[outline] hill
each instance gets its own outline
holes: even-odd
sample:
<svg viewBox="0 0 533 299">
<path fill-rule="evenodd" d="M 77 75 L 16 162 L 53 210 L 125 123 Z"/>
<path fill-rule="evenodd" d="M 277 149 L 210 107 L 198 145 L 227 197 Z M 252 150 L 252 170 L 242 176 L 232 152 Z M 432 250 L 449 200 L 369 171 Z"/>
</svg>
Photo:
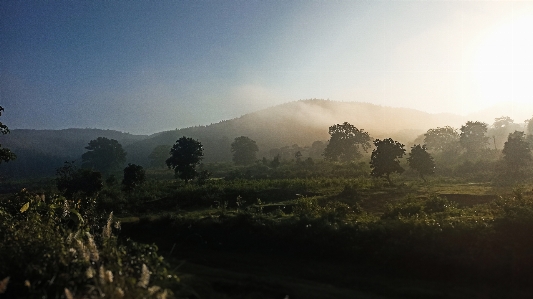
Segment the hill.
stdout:
<svg viewBox="0 0 533 299">
<path fill-rule="evenodd" d="M 230 146 L 235 137 L 246 136 L 256 141 L 260 149 L 259 157 L 265 156 L 269 158 L 271 149 L 297 144 L 301 147 L 310 146 L 315 140 L 325 141 L 329 139 L 328 130 L 329 126 L 347 121 L 359 128 L 365 130 L 374 138 L 394 138 L 409 145 L 419 135 L 431 128 L 448 125 L 459 126 L 463 123 L 463 117 L 451 114 L 431 114 L 413 109 L 386 107 L 367 103 L 353 102 L 340 102 L 314 99 L 292 102 L 272 107 L 229 120 L 206 126 L 193 127 L 163 132 L 127 146 L 126 150 L 135 163 L 148 164 L 147 158 L 151 151 L 158 145 L 171 145 L 182 136 L 192 137 L 201 141 L 204 146 L 206 162 L 226 161 L 231 159 Z"/>
<path fill-rule="evenodd" d="M 19 129 L 13 129 L 10 134 L 2 136 L 2 146 L 10 149 L 18 156 L 15 161 L 1 164 L 0 169 L 2 174 L 9 177 L 38 177 L 54 175 L 56 169 L 66 161 L 79 160 L 85 149 L 89 141 L 101 137 L 118 140 L 123 146 L 125 146 L 149 137 L 145 135 L 135 135 L 112 130 L 90 129 L 39 130 Z"/>
<path fill-rule="evenodd" d="M 368 132 L 372 138 L 392 138 L 410 146 L 418 136 L 429 129 L 448 125 L 458 128 L 468 120 L 482 120 L 487 121 L 501 115 L 486 113 L 465 117 L 447 113 L 433 114 L 413 109 L 388 107 L 358 102 L 342 102 L 313 99 L 292 102 L 268 108 L 233 119 L 205 126 L 198 126 L 162 132 L 150 135 L 136 135 L 110 130 L 87 129 L 43 130 L 12 130 L 11 134 L 2 136 L 2 146 L 12 149 L 20 157 L 16 161 L 0 165 L 0 171 L 5 175 L 18 177 L 52 175 L 65 160 L 79 160 L 88 142 L 100 136 L 118 140 L 127 152 L 127 162 L 149 166 L 149 154 L 159 145 L 171 146 L 178 138 L 185 136 L 197 139 L 204 145 L 205 162 L 231 161 L 230 145 L 236 137 L 246 136 L 256 141 L 260 150 L 258 157 L 270 157 L 286 148 L 307 151 L 314 141 L 325 141 L 329 139 L 328 128 L 333 125 L 348 122 Z"/>
</svg>

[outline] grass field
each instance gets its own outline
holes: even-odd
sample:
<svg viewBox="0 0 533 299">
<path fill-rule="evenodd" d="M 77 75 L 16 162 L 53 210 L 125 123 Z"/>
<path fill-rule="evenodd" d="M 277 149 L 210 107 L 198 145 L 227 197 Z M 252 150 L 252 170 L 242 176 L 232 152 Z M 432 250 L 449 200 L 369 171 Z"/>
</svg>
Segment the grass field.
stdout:
<svg viewBox="0 0 533 299">
<path fill-rule="evenodd" d="M 480 249 L 476 245 L 468 244 L 463 257 L 460 245 L 442 250 L 452 250 L 450 261 L 445 259 L 447 253 L 434 246 L 444 240 L 460 240 L 477 232 L 488 233 L 477 224 L 490 224 L 497 216 L 493 204 L 502 198 L 512 197 L 514 188 L 494 187 L 490 184 L 470 183 L 436 183 L 406 182 L 393 187 L 374 187 L 358 182 L 325 180 L 302 183 L 261 182 L 263 187 L 248 193 L 247 203 L 240 207 L 229 203 L 227 207 L 203 207 L 193 206 L 174 212 L 155 213 L 137 218 L 124 218 L 123 235 L 147 243 L 155 242 L 160 247 L 160 253 L 168 258 L 183 278 L 183 282 L 196 292 L 200 298 L 527 298 L 533 293 L 531 288 L 522 282 L 525 277 L 514 282 L 500 272 L 491 279 L 489 275 L 478 277 L 480 262 L 498 258 L 494 252 L 483 252 L 477 261 L 473 251 Z M 418 204 L 436 196 L 447 199 L 455 209 L 432 214 L 423 212 L 412 217 L 408 215 L 403 218 L 381 219 L 386 212 L 413 199 Z M 376 253 L 368 252 L 364 245 L 352 257 L 344 258 L 351 250 L 337 250 L 336 246 L 356 246 L 358 241 L 372 239 L 372 234 L 344 242 L 342 235 L 361 233 L 361 228 L 354 228 L 359 222 L 370 227 L 365 229 L 390 231 L 376 239 Z M 293 210 L 304 200 L 311 200 L 324 209 L 330 202 L 342 202 L 351 207 L 358 206 L 359 212 L 334 215 L 322 209 L 314 216 L 297 216 Z M 428 230 L 428 221 L 440 222 L 444 226 L 456 221 L 456 229 L 445 228 L 446 234 Z M 309 226 L 320 225 L 311 237 L 301 237 L 304 232 L 298 226 L 305 222 L 308 218 Z M 421 238 L 402 235 L 406 229 L 394 226 L 409 226 L 428 236 Z M 486 271 L 516 271 L 506 263 L 487 266 Z M 293 243 L 284 235 L 274 232 L 290 229 L 298 240 Z M 259 193 L 266 198 L 261 206 L 251 199 Z M 296 186 L 306 185 L 303 191 L 290 195 Z M 448 267 L 442 263 L 462 261 L 460 266 Z M 257 222 L 264 226 L 272 230 L 257 229 Z M 451 236 L 462 230 L 467 231 L 463 236 Z M 329 244 L 320 249 L 314 248 L 318 244 Z M 531 194 L 526 190 L 521 190 L 526 198 Z M 463 271 L 465 267 L 474 267 L 473 271 Z M 352 183 L 356 186 L 351 189 L 344 187 Z M 281 208 L 291 206 L 290 212 Z M 398 246 L 398 251 L 387 246 Z M 432 257 L 443 261 L 427 260 Z M 307 207 L 311 215 L 314 208 Z M 424 244 L 430 239 L 433 244 Z M 241 217 L 246 220 L 232 220 Z"/>
<path fill-rule="evenodd" d="M 533 192 L 526 181 L 520 185 L 504 184 L 459 178 L 433 177 L 426 183 L 413 176 L 395 176 L 393 185 L 370 177 L 362 165 L 342 165 L 324 164 L 318 174 L 306 177 L 283 175 L 261 178 L 243 177 L 237 173 L 233 178 L 186 183 L 158 173 L 133 190 L 123 190 L 119 184 L 106 183 L 96 197 L 77 194 L 71 199 L 61 196 L 50 182 L 29 184 L 32 188 L 1 196 L 0 205 L 0 236 L 5 241 L 0 248 L 0 275 L 12 277 L 9 289 L 17 291 L 20 298 L 47 297 L 63 297 L 65 286 L 84 295 L 106 294 L 112 298 L 120 298 L 111 287 L 128 289 L 132 297 L 158 298 L 173 291 L 175 298 L 526 298 L 532 297 L 533 261 Z M 96 271 L 103 265 L 116 276 L 107 280 L 83 274 L 87 267 Z M 139 289 L 137 281 L 146 265 L 153 274 L 153 286 Z M 100 248 L 100 260 L 91 261 L 78 255 L 89 247 Z M 121 223 L 122 229 L 110 228 L 115 220 Z M 22 181 L 11 185 L 12 190 L 26 184 Z M 12 256 L 24 258 L 18 263 Z M 43 251 L 50 257 L 43 260 Z M 58 272 L 66 272 L 58 279 Z"/>
</svg>

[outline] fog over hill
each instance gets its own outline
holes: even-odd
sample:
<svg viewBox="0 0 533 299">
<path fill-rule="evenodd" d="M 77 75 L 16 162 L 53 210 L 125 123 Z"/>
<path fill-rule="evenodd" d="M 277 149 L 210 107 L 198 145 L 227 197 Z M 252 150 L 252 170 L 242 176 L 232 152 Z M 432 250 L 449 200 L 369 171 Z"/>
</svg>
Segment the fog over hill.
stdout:
<svg viewBox="0 0 533 299">
<path fill-rule="evenodd" d="M 56 168 L 67 160 L 79 160 L 89 141 L 98 137 L 103 137 L 119 140 L 127 153 L 127 162 L 149 166 L 149 153 L 159 145 L 173 145 L 178 138 L 185 136 L 200 140 L 204 147 L 205 162 L 231 161 L 230 145 L 236 137 L 246 136 L 256 141 L 260 150 L 258 157 L 271 157 L 270 150 L 296 144 L 301 147 L 311 146 L 314 141 L 325 141 L 329 139 L 328 128 L 333 125 L 348 122 L 368 132 L 372 138 L 392 138 L 409 146 L 418 137 L 429 129 L 448 125 L 459 129 L 466 121 L 483 121 L 491 125 L 495 117 L 510 116 L 519 124 L 532 115 L 533 110 L 525 107 L 518 108 L 509 106 L 497 107 L 482 111 L 474 115 L 462 116 L 446 113 L 433 114 L 413 109 L 388 107 L 358 102 L 343 102 L 313 99 L 292 102 L 268 108 L 236 118 L 205 126 L 199 126 L 166 131 L 150 135 L 134 135 L 111 130 L 87 129 L 41 130 L 12 130 L 11 134 L 2 136 L 2 146 L 12 149 L 20 158 L 14 161 L 0 166 L 0 171 L 11 173 L 53 175 Z M 518 113 L 511 114 L 513 108 Z"/>
<path fill-rule="evenodd" d="M 309 146 L 316 140 L 325 141 L 329 139 L 328 128 L 335 124 L 348 122 L 368 132 L 374 138 L 394 138 L 405 143 L 410 143 L 419 135 L 431 128 L 448 125 L 459 127 L 463 122 L 463 117 L 451 114 L 431 114 L 413 109 L 385 107 L 367 103 L 353 102 L 342 102 L 312 99 L 292 102 L 272 107 L 229 120 L 206 126 L 194 127 L 160 133 L 156 135 L 126 147 L 132 158 L 138 163 L 145 164 L 146 158 L 152 149 L 157 145 L 172 144 L 182 136 L 192 137 L 201 141 L 205 150 L 205 162 L 230 160 L 230 145 L 234 138 L 241 136 L 246 136 L 256 141 L 260 149 L 259 156 L 267 156 L 270 149 L 297 144 L 302 147 Z"/>
<path fill-rule="evenodd" d="M 508 116 L 512 118 L 517 124 L 524 124 L 525 121 L 531 119 L 533 116 L 533 101 L 529 103 L 510 102 L 502 103 L 493 106 L 468 115 L 468 120 L 477 120 L 485 122 L 490 125 L 494 122 L 494 118 L 504 116 Z"/>
</svg>

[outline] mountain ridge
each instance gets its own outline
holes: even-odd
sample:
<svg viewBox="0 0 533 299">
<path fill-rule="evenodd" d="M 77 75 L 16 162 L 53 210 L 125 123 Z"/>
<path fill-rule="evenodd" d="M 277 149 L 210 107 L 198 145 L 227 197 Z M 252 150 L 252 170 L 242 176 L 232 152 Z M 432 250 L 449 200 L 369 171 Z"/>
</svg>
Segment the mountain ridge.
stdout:
<svg viewBox="0 0 533 299">
<path fill-rule="evenodd" d="M 361 102 L 344 102 L 315 99 L 290 102 L 266 108 L 234 118 L 203 126 L 195 126 L 145 135 L 138 135 L 111 130 L 97 129 L 80 129 L 76 128 L 57 130 L 14 129 L 11 133 L 2 137 L 2 146 L 11 149 L 19 156 L 18 160 L 11 162 L 7 168 L 14 169 L 17 162 L 26 166 L 25 173 L 31 173 L 32 164 L 38 165 L 39 158 L 57 161 L 53 167 L 51 162 L 47 164 L 48 170 L 43 173 L 52 174 L 65 160 L 79 160 L 89 141 L 98 137 L 104 137 L 119 140 L 127 153 L 127 162 L 148 166 L 150 153 L 159 145 L 171 146 L 178 138 L 185 136 L 199 140 L 204 146 L 205 162 L 214 162 L 231 161 L 230 145 L 236 137 L 246 136 L 256 141 L 260 150 L 257 157 L 270 157 L 273 149 L 295 145 L 308 148 L 315 141 L 325 141 L 329 139 L 328 128 L 333 125 L 347 122 L 368 132 L 372 138 L 392 138 L 409 146 L 422 134 L 431 128 L 450 126 L 458 128 L 468 120 L 475 120 L 487 121 L 488 117 L 476 117 L 462 116 L 450 113 L 430 113 L 410 108 L 384 106 Z M 0 166 L 0 171 L 6 168 L 5 163 Z M 495 111 L 502 112 L 502 108 Z"/>
<path fill-rule="evenodd" d="M 335 124 L 346 122 L 366 131 L 374 138 L 399 138 L 401 142 L 408 143 L 430 128 L 448 125 L 457 126 L 463 122 L 463 117 L 447 113 L 433 114 L 409 108 L 399 108 L 382 106 L 369 103 L 355 102 L 342 102 L 326 100 L 311 99 L 290 102 L 270 107 L 229 120 L 225 120 L 206 126 L 198 126 L 162 132 L 140 141 L 129 147 L 130 151 L 135 152 L 136 162 L 146 165 L 146 160 L 140 157 L 148 155 L 149 148 L 153 148 L 158 145 L 173 144 L 181 135 L 200 140 L 204 145 L 206 161 L 231 160 L 230 145 L 234 138 L 241 136 L 246 136 L 256 141 L 260 149 L 259 156 L 268 156 L 268 149 L 297 144 L 301 146 L 310 146 L 312 142 L 318 140 L 325 141 L 329 139 L 328 128 Z M 225 148 L 225 152 L 212 160 L 213 148 Z"/>
</svg>

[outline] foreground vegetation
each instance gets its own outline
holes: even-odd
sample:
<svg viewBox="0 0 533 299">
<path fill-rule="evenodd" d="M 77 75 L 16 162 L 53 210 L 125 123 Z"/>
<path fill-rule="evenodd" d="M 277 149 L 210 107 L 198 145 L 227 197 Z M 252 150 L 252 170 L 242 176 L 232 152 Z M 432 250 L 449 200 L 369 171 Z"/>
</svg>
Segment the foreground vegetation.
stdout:
<svg viewBox="0 0 533 299">
<path fill-rule="evenodd" d="M 475 294 L 493 298 L 531 296 L 533 289 L 529 283 L 533 276 L 533 241 L 528 237 L 533 225 L 533 192 L 529 188 L 532 179 L 531 131 L 509 133 L 501 151 L 487 148 L 487 124 L 468 121 L 460 133 L 449 127 L 428 130 L 424 145 L 413 145 L 406 160 L 404 145 L 390 138 L 373 140 L 374 148 L 370 154 L 371 139 L 368 133 L 346 122 L 330 127 L 330 142 L 316 145 L 323 148 L 324 160 L 305 156 L 297 145 L 293 146 L 290 160 L 278 153 L 271 159 L 257 159 L 258 146 L 246 136 L 237 137 L 231 147 L 234 163 L 201 164 L 204 154 L 201 142 L 185 136 L 177 140 L 165 157 L 164 146 L 160 148 L 153 168 L 145 170 L 142 166 L 130 163 L 119 173 L 127 155 L 117 141 L 101 137 L 88 143 L 81 167 L 75 162 L 66 162 L 57 170 L 55 179 L 3 183 L 0 204 L 0 295 L 16 298 L 231 298 L 279 298 L 288 297 L 320 298 L 411 297 L 470 298 Z M 17 157 L 5 150 L 0 160 L 6 162 Z M 158 168 L 165 163 L 171 171 Z M 513 122 L 503 117 L 500 122 Z"/>
<path fill-rule="evenodd" d="M 0 245 L 0 273 L 4 279 L 7 293 L 29 298 L 42 295 L 47 298 L 93 296 L 104 294 L 113 298 L 167 297 L 238 298 L 254 298 L 249 294 L 279 295 L 274 289 L 279 288 L 289 295 L 313 297 L 309 288 L 314 283 L 327 283 L 336 287 L 339 298 L 350 298 L 356 290 L 389 297 L 403 296 L 450 297 L 475 293 L 486 287 L 497 297 L 513 297 L 531 293 L 529 282 L 533 275 L 533 243 L 528 236 L 533 226 L 533 194 L 528 188 L 487 183 L 469 183 L 464 179 L 433 178 L 427 183 L 416 179 L 416 172 L 409 178 L 397 178 L 394 187 L 384 181 L 362 174 L 364 165 L 338 166 L 324 162 L 320 168 L 339 171 L 330 177 L 244 178 L 234 172 L 247 174 L 248 168 L 217 167 L 228 170 L 232 179 L 210 179 L 204 182 L 186 183 L 160 171 L 148 171 L 147 182 L 128 190 L 116 182 L 108 181 L 100 192 L 89 198 L 82 192 L 74 193 L 71 200 L 61 196 L 55 186 L 45 185 L 31 192 L 25 190 L 14 195 L 5 195 L 1 202 Z M 236 284 L 220 277 L 253 272 L 254 266 L 269 270 L 269 281 L 276 281 L 275 287 L 265 289 L 264 281 Z M 283 275 L 308 279 L 306 283 L 289 286 L 282 282 Z M 444 292 L 445 287 L 435 287 L 434 282 L 448 286 L 460 284 L 462 288 L 451 295 Z M 144 266 L 151 272 L 149 285 L 139 286 Z M 400 285 L 414 287 L 408 293 L 393 280 L 400 277 L 405 280 Z M 314 298 L 329 297 L 334 293 L 317 293 Z M 117 218 L 122 220 L 122 228 L 118 231 Z M 283 269 L 291 264 L 298 269 Z M 170 265 L 160 256 L 165 255 Z"/>
<path fill-rule="evenodd" d="M 166 298 L 171 296 L 173 292 L 165 287 L 179 288 L 179 278 L 167 270 L 167 265 L 157 253 L 157 246 L 140 244 L 128 239 L 120 241 L 113 232 L 120 228 L 120 222 L 116 221 L 111 212 L 105 220 L 103 213 L 95 211 L 95 200 L 90 198 L 76 201 L 66 199 L 60 196 L 48 196 L 31 193 L 24 189 L 22 191 L 0 202 L 0 272 L 3 279 L 0 283 L 0 294 L 12 298 L 94 298 L 106 296 L 110 298 Z"/>
</svg>

